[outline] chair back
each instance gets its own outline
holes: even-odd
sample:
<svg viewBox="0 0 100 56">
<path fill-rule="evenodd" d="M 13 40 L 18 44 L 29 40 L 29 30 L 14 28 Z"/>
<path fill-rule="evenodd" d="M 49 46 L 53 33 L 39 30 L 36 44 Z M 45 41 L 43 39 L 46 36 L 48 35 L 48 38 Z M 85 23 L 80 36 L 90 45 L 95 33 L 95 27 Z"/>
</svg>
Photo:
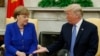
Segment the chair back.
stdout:
<svg viewBox="0 0 100 56">
<path fill-rule="evenodd" d="M 89 19 L 84 19 L 96 25 L 98 29 L 99 41 L 98 46 L 98 50 L 96 56 L 100 56 L 100 18 L 87 18 Z"/>
</svg>

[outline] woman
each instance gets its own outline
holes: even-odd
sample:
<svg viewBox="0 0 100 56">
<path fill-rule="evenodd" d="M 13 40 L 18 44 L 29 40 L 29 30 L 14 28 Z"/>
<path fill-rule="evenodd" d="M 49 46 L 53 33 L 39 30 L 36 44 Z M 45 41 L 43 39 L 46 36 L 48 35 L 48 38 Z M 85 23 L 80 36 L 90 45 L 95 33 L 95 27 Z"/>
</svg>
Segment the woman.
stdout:
<svg viewBox="0 0 100 56">
<path fill-rule="evenodd" d="M 17 21 L 13 23 L 11 23 L 6 26 L 5 39 L 4 38 L 5 46 L 5 56 L 31 56 L 33 51 L 35 51 L 37 49 L 37 45 L 38 43 L 36 33 L 34 24 L 30 23 L 28 23 L 29 12 L 28 9 L 22 6 L 20 6 L 16 8 L 14 12 L 14 17 Z M 37 56 L 35 53 L 33 56 Z"/>
</svg>

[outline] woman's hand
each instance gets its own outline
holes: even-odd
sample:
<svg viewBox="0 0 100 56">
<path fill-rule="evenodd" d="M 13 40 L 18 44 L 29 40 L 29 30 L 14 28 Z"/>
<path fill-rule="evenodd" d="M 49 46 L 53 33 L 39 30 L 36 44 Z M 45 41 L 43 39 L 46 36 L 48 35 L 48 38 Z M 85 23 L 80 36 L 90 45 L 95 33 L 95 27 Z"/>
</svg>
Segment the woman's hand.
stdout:
<svg viewBox="0 0 100 56">
<path fill-rule="evenodd" d="M 25 56 L 27 55 L 23 52 L 17 51 L 16 54 L 18 56 Z"/>
<path fill-rule="evenodd" d="M 29 56 L 32 56 L 32 54 L 29 54 Z"/>
</svg>

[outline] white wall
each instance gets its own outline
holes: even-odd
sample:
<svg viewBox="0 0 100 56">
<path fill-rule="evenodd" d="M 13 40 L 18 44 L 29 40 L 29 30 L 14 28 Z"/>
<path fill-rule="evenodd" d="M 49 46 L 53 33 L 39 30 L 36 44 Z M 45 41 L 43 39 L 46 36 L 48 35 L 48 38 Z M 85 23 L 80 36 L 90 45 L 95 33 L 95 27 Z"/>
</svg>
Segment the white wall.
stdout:
<svg viewBox="0 0 100 56">
<path fill-rule="evenodd" d="M 42 0 L 25 0 L 24 3 L 26 7 L 38 7 L 38 2 Z"/>
<path fill-rule="evenodd" d="M 100 0 L 92 0 L 94 5 L 94 7 L 100 7 Z"/>
</svg>

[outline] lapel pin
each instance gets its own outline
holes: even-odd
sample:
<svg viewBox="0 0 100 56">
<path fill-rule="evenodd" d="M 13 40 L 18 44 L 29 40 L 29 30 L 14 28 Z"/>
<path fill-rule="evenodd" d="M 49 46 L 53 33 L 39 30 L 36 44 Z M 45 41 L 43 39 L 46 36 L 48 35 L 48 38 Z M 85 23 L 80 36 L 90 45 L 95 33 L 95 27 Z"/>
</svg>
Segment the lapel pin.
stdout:
<svg viewBox="0 0 100 56">
<path fill-rule="evenodd" d="M 82 28 L 81 30 L 83 31 L 85 29 Z"/>
</svg>

